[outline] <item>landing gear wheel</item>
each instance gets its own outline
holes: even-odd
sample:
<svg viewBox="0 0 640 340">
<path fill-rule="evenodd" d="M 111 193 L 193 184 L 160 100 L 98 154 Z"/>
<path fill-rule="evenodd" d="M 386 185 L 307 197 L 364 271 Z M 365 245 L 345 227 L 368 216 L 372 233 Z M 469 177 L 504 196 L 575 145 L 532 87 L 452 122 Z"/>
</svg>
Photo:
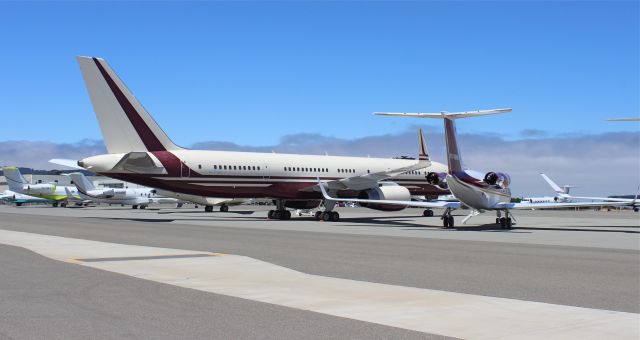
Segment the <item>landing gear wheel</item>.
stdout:
<svg viewBox="0 0 640 340">
<path fill-rule="evenodd" d="M 496 222 L 494 223 L 499 224 L 500 224 L 500 218 L 496 218 Z"/>
<path fill-rule="evenodd" d="M 448 217 L 446 215 L 443 219 L 443 227 L 444 229 L 448 229 L 449 227 L 449 222 L 450 222 Z"/>
<path fill-rule="evenodd" d="M 499 220 L 499 222 L 501 229 L 505 229 L 506 227 L 506 218 L 502 217 Z"/>
<path fill-rule="evenodd" d="M 283 212 L 283 216 L 284 218 L 282 219 L 286 220 L 290 220 L 291 218 L 291 212 L 287 210 Z"/>
<path fill-rule="evenodd" d="M 132 205 L 132 209 L 138 209 L 138 206 L 136 205 Z"/>
<path fill-rule="evenodd" d="M 512 229 L 512 219 L 510 218 L 506 218 L 505 227 L 507 229 Z"/>
<path fill-rule="evenodd" d="M 450 216 L 448 217 L 449 221 L 449 228 L 453 228 L 454 226 L 454 217 L 452 216 Z"/>
<path fill-rule="evenodd" d="M 322 213 L 321 219 L 324 221 L 331 221 L 332 217 L 332 213 L 328 211 L 326 211 Z"/>
<path fill-rule="evenodd" d="M 322 218 L 322 211 L 316 211 L 314 216 L 317 221 L 320 221 Z"/>
<path fill-rule="evenodd" d="M 147 206 L 146 205 L 142 205 L 141 204 L 140 209 L 146 209 Z"/>
<path fill-rule="evenodd" d="M 427 209 L 423 211 L 423 216 L 426 217 L 433 217 L 434 215 L 434 214 L 433 210 L 429 209 Z"/>
<path fill-rule="evenodd" d="M 223 212 L 228 212 L 229 209 L 228 206 L 223 204 L 223 205 L 220 206 L 220 211 Z"/>
<path fill-rule="evenodd" d="M 207 205 L 204 210 L 206 212 L 213 212 L 213 206 Z"/>
<path fill-rule="evenodd" d="M 62 203 L 61 202 L 60 207 L 64 207 L 63 208 L 67 206 L 67 204 L 66 203 Z"/>
<path fill-rule="evenodd" d="M 331 212 L 331 221 L 334 222 L 338 222 L 340 218 L 339 213 L 334 211 L 335 212 Z"/>
<path fill-rule="evenodd" d="M 52 203 L 53 208 L 54 207 L 58 207 L 59 204 L 56 202 L 57 203 Z"/>
<path fill-rule="evenodd" d="M 270 210 L 268 213 L 268 219 L 274 219 L 274 215 L 275 211 L 274 210 Z"/>
</svg>

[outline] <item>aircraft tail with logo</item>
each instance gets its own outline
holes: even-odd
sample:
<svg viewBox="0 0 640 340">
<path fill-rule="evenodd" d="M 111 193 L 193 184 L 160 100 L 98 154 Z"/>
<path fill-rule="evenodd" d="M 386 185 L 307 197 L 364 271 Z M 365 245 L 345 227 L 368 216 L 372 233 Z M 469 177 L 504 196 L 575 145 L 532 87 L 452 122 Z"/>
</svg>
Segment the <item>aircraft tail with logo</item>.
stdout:
<svg viewBox="0 0 640 340">
<path fill-rule="evenodd" d="M 95 113 L 97 117 L 108 152 L 112 154 L 135 152 L 173 151 L 183 149 L 174 144 L 120 79 L 104 59 L 92 57 L 81 57 L 77 58 Z"/>
</svg>

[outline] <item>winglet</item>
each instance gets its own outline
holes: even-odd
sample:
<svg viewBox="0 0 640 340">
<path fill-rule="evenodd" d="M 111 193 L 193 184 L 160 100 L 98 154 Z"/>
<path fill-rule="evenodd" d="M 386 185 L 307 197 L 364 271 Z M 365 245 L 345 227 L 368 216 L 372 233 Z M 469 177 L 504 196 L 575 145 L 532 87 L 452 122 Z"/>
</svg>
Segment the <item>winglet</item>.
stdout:
<svg viewBox="0 0 640 340">
<path fill-rule="evenodd" d="M 419 156 L 419 160 L 422 161 L 430 161 L 429 156 L 424 137 L 422 128 L 420 128 L 419 131 L 419 151 L 420 149 Z"/>
</svg>

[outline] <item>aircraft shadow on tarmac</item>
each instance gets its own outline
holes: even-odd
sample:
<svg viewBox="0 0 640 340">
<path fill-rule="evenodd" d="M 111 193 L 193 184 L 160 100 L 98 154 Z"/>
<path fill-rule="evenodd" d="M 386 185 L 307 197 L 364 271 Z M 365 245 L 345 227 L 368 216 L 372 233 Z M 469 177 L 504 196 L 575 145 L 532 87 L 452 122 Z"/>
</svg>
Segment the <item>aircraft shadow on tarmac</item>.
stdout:
<svg viewBox="0 0 640 340">
<path fill-rule="evenodd" d="M 216 212 L 196 211 L 159 211 L 158 214 L 204 214 L 211 215 L 215 217 Z M 255 211 L 227 211 L 229 212 L 224 212 L 225 215 L 226 214 L 232 214 L 247 215 L 251 215 L 255 213 Z M 223 213 L 222 211 L 218 213 Z"/>
<path fill-rule="evenodd" d="M 347 218 L 342 218 L 337 226 L 362 226 L 378 228 L 405 228 L 401 230 L 414 230 L 437 232 L 441 231 L 484 232 L 525 233 L 531 233 L 536 230 L 555 231 L 590 232 L 621 233 L 636 234 L 640 234 L 640 231 L 632 230 L 617 230 L 608 228 L 619 228 L 623 229 L 638 228 L 634 226 L 595 226 L 588 228 L 560 227 L 522 227 L 514 226 L 513 229 L 502 229 L 500 225 L 491 223 L 479 225 L 459 226 L 449 229 L 443 229 L 440 225 L 440 220 L 438 217 L 426 218 L 419 216 L 412 217 L 408 216 L 400 218 L 367 218 L 363 217 Z M 87 217 L 114 220 L 125 220 L 141 222 L 160 222 L 158 223 L 200 221 L 217 222 L 228 221 L 225 217 L 211 212 L 197 211 L 171 212 L 165 212 L 159 211 L 158 214 L 173 214 L 182 213 L 207 215 L 209 218 L 145 218 L 125 217 L 121 218 L 113 217 Z M 245 215 L 235 221 L 262 221 L 266 220 L 266 216 L 253 216 L 249 217 L 246 215 L 252 215 L 255 211 L 237 211 L 224 213 L 228 214 Z M 312 217 L 296 217 L 289 221 L 284 221 L 274 220 L 269 222 L 295 223 L 295 221 L 311 221 L 319 223 L 328 223 L 333 226 L 334 222 L 327 222 L 317 221 Z M 416 222 L 407 220 L 406 218 L 421 218 L 424 223 Z"/>
</svg>

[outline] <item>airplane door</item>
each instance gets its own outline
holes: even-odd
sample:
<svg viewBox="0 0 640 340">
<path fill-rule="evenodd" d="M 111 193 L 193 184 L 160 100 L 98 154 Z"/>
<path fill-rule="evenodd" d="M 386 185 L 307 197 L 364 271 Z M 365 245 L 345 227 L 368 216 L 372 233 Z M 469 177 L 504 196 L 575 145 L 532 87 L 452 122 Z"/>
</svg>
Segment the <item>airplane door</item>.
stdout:
<svg viewBox="0 0 640 340">
<path fill-rule="evenodd" d="M 268 179 L 270 178 L 270 174 L 269 169 L 267 165 L 263 165 L 261 169 L 262 174 L 262 178 L 264 179 Z"/>
<path fill-rule="evenodd" d="M 190 177 L 190 168 L 188 167 L 184 161 L 182 161 L 181 164 L 181 177 Z"/>
</svg>

